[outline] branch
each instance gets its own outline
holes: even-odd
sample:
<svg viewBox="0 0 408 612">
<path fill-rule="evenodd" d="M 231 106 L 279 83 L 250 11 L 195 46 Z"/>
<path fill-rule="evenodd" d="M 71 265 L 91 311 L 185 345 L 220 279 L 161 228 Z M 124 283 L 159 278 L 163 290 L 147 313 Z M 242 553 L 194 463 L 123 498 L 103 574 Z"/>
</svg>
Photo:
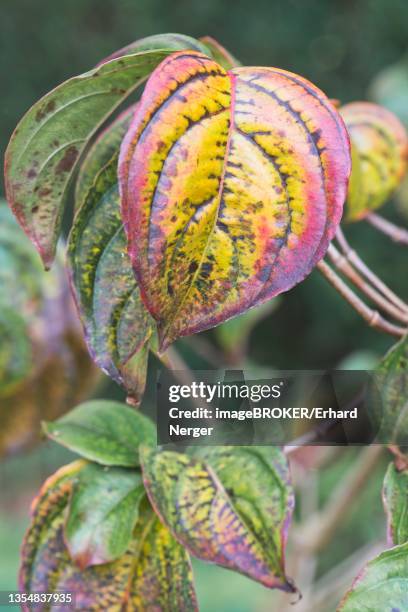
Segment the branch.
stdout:
<svg viewBox="0 0 408 612">
<path fill-rule="evenodd" d="M 334 244 L 330 244 L 327 253 L 328 256 L 337 269 L 341 272 L 363 293 L 376 305 L 395 319 L 403 323 L 408 324 L 408 313 L 404 311 L 392 303 L 389 302 L 387 298 L 369 284 L 353 267 L 348 261 L 346 256 L 338 251 Z"/>
<path fill-rule="evenodd" d="M 408 312 L 408 305 L 395 294 L 364 262 L 350 246 L 341 228 L 339 227 L 336 233 L 336 238 L 342 251 L 347 258 L 364 277 L 386 297 L 398 307 L 405 312 Z"/>
<path fill-rule="evenodd" d="M 358 494 L 371 474 L 383 451 L 383 446 L 379 445 L 374 445 L 366 447 L 360 454 L 357 465 L 353 465 L 342 481 L 334 491 L 327 505 L 320 511 L 310 518 L 306 524 L 299 531 L 297 537 L 297 541 L 300 547 L 310 551 L 318 551 L 324 548 L 329 541 L 336 530 L 338 523 L 342 520 L 354 501 L 358 498 Z"/>
<path fill-rule="evenodd" d="M 396 243 L 404 245 L 408 245 L 408 231 L 405 229 L 398 226 L 387 220 L 381 216 L 374 213 L 369 213 L 365 218 L 371 225 L 384 234 L 390 238 Z"/>
<path fill-rule="evenodd" d="M 378 330 L 398 338 L 402 337 L 407 333 L 407 329 L 391 324 L 386 320 L 376 311 L 368 307 L 328 265 L 322 260 L 316 266 L 328 281 L 339 293 L 356 311 L 368 324 Z"/>
</svg>

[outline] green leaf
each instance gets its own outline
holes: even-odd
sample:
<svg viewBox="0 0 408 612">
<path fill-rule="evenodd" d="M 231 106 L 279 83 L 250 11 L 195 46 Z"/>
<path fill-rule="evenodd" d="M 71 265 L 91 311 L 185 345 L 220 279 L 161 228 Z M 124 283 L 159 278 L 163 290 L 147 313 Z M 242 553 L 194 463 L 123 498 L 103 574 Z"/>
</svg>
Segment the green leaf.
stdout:
<svg viewBox="0 0 408 612">
<path fill-rule="evenodd" d="M 380 428 L 378 436 L 380 442 L 404 446 L 408 446 L 408 397 L 407 393 L 408 383 L 408 335 L 395 344 L 383 359 L 374 375 L 374 396 L 371 402 L 372 413 L 375 424 Z"/>
<path fill-rule="evenodd" d="M 182 34 L 172 33 L 162 34 L 154 35 L 140 39 L 116 51 L 101 62 L 104 63 L 113 59 L 135 53 L 150 50 L 154 50 L 171 49 L 173 52 L 188 49 L 193 49 L 204 53 L 209 54 L 210 50 L 208 46 L 193 38 Z"/>
<path fill-rule="evenodd" d="M 192 554 L 203 560 L 215 563 L 246 575 L 268 587 L 291 592 L 297 591 L 284 572 L 284 548 L 293 507 L 293 496 L 286 459 L 278 449 L 249 447 L 204 449 L 202 454 L 206 462 L 172 451 L 158 452 L 145 447 L 141 449 L 141 460 L 145 486 L 152 504 L 159 515 L 175 536 Z"/>
<path fill-rule="evenodd" d="M 121 142 L 126 133 L 137 104 L 129 107 L 118 116 L 115 121 L 104 130 L 101 133 L 92 145 L 87 153 L 85 158 L 81 164 L 76 184 L 75 197 L 75 205 L 77 209 L 82 205 L 87 193 L 92 186 L 96 177 L 101 170 L 112 158 L 119 151 Z"/>
<path fill-rule="evenodd" d="M 44 592 L 48 593 L 65 592 L 72 594 L 73 601 L 62 608 L 97 612 L 101 610 L 139 612 L 181 610 L 189 612 L 197 609 L 192 573 L 188 554 L 174 539 L 166 528 L 160 522 L 145 499 L 140 508 L 140 514 L 133 537 L 126 552 L 115 561 L 81 570 L 71 559 L 64 541 L 64 522 L 69 501 L 75 482 L 85 468 L 83 462 L 77 462 L 60 470 L 46 482 L 33 506 L 31 522 L 23 544 L 19 586 L 26 592 Z M 52 604 L 36 604 L 35 611 L 42 612 L 56 609 Z M 26 603 L 22 612 L 28 612 L 30 608 Z"/>
<path fill-rule="evenodd" d="M 72 559 L 83 569 L 89 566 L 113 561 L 125 553 L 130 543 L 139 512 L 139 504 L 145 493 L 140 473 L 134 470 L 112 467 L 103 467 L 93 463 L 86 466 L 79 474 L 74 485 L 65 530 L 65 540 Z"/>
<path fill-rule="evenodd" d="M 29 375 L 32 369 L 33 363 L 33 356 L 32 345 L 30 340 L 26 323 L 20 314 L 11 309 L 0 304 L 0 398 L 15 392 L 18 387 L 22 384 Z"/>
<path fill-rule="evenodd" d="M 339 605 L 338 612 L 381 612 L 402 612 L 408 609 L 408 543 L 387 550 L 368 563 L 354 582 L 351 588 Z"/>
<path fill-rule="evenodd" d="M 139 444 L 144 443 L 154 445 L 156 441 L 156 436 L 154 426 L 150 420 L 126 405 L 117 402 L 100 400 L 94 400 L 80 405 L 55 422 L 44 423 L 43 427 L 46 435 L 55 441 L 86 458 L 101 464 L 109 466 L 135 467 L 139 466 L 138 449 Z"/>
<path fill-rule="evenodd" d="M 90 352 L 98 366 L 118 383 L 124 386 L 133 403 L 138 404 L 142 398 L 145 386 L 149 348 L 149 342 L 155 331 L 155 323 L 143 304 L 126 249 L 126 239 L 120 213 L 120 202 L 117 181 L 117 155 L 97 174 L 76 217 L 69 240 L 68 252 L 72 283 Z M 96 152 L 98 157 L 105 141 Z"/>
<path fill-rule="evenodd" d="M 50 266 L 55 256 L 56 244 L 60 231 L 68 186 L 78 160 L 93 134 L 112 112 L 135 90 L 162 60 L 175 49 L 162 47 L 162 49 L 148 50 L 111 60 L 85 73 L 70 79 L 47 94 L 26 113 L 14 131 L 6 152 L 5 169 L 7 198 L 20 223 L 38 250 L 46 266 Z"/>
<path fill-rule="evenodd" d="M 388 525 L 388 538 L 391 543 L 395 545 L 402 544 L 408 541 L 408 469 L 398 471 L 394 463 L 390 463 L 384 480 L 383 491 L 383 500 L 387 515 Z"/>
</svg>

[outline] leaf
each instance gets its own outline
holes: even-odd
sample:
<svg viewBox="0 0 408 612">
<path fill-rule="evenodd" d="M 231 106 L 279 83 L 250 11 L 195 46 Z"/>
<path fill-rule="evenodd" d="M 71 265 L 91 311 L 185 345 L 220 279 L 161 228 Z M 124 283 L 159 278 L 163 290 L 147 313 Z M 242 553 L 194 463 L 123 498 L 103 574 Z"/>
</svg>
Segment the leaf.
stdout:
<svg viewBox="0 0 408 612">
<path fill-rule="evenodd" d="M 81 75 L 71 78 L 47 94 L 26 113 L 14 131 L 6 152 L 5 161 L 5 171 L 7 199 L 24 230 L 34 243 L 46 266 L 50 266 L 54 258 L 57 240 L 60 233 L 67 190 L 78 159 L 95 131 L 118 106 L 136 89 L 164 57 L 173 51 L 165 48 L 161 50 L 146 51 L 112 60 Z"/>
<path fill-rule="evenodd" d="M 65 530 L 65 540 L 71 557 L 82 570 L 92 565 L 97 565 L 112 561 L 123 555 L 128 549 L 139 513 L 139 504 L 145 492 L 140 474 L 136 471 L 123 468 L 108 468 L 93 464 L 88 464 L 80 473 L 74 484 L 70 504 Z"/>
<path fill-rule="evenodd" d="M 82 404 L 57 421 L 43 424 L 45 434 L 55 441 L 86 458 L 101 464 L 109 466 L 137 467 L 139 465 L 138 448 L 140 443 L 155 444 L 155 428 L 150 420 L 126 405 L 111 401 L 95 400 Z"/>
<path fill-rule="evenodd" d="M 33 507 L 31 523 L 23 545 L 20 575 L 20 587 L 24 592 L 71 593 L 73 601 L 62 608 L 72 610 L 123 612 L 140 611 L 164 612 L 168 610 L 192 611 L 197 609 L 192 576 L 188 555 L 158 520 L 148 505 L 144 504 L 135 530 L 135 534 L 125 554 L 113 562 L 80 570 L 70 559 L 63 537 L 65 514 L 78 468 L 67 473 L 71 469 L 69 465 L 47 481 Z M 43 612 L 58 608 L 50 604 L 36 604 L 36 611 Z M 26 612 L 31 606 L 26 604 L 22 609 Z"/>
<path fill-rule="evenodd" d="M 33 364 L 32 346 L 30 341 L 26 324 L 23 318 L 16 312 L 10 308 L 6 307 L 0 305 L 0 399 L 5 397 L 16 391 L 30 374 Z"/>
<path fill-rule="evenodd" d="M 344 120 L 350 136 L 352 147 L 352 171 L 347 199 L 346 216 L 348 220 L 355 221 L 361 219 L 371 211 L 377 209 L 387 201 L 401 181 L 407 169 L 408 153 L 408 137 L 404 127 L 393 113 L 378 105 L 366 102 L 354 102 L 341 107 L 340 112 Z"/>
<path fill-rule="evenodd" d="M 408 446 L 408 398 L 407 394 L 408 382 L 408 336 L 406 336 L 395 344 L 385 356 L 378 367 L 373 376 L 373 396 L 370 401 L 372 418 L 379 431 L 377 438 L 380 443 L 394 444 L 404 446 Z"/>
<path fill-rule="evenodd" d="M 339 605 L 338 612 L 360 612 L 364 611 L 401 612 L 408 609 L 408 543 L 387 550 L 368 563 L 354 582 L 351 588 Z"/>
<path fill-rule="evenodd" d="M 226 70 L 228 70 L 234 67 L 241 65 L 239 61 L 226 49 L 216 40 L 210 36 L 205 36 L 200 38 L 200 40 L 205 46 L 211 50 L 211 57 Z"/>
<path fill-rule="evenodd" d="M 288 469 L 283 455 L 276 449 L 261 449 L 253 447 L 204 449 L 205 462 L 172 451 L 156 452 L 145 447 L 141 449 L 141 461 L 145 486 L 150 500 L 156 511 L 178 540 L 190 553 L 199 558 L 242 573 L 270 588 L 278 588 L 290 592 L 297 591 L 285 574 L 283 552 L 293 506 L 293 493 L 290 486 Z"/>
<path fill-rule="evenodd" d="M 135 104 L 126 109 L 116 118 L 114 122 L 101 132 L 87 153 L 85 158 L 81 164 L 76 182 L 75 197 L 75 205 L 77 210 L 82 205 L 84 200 L 96 177 L 103 167 L 110 162 L 112 158 L 119 150 L 121 142 L 129 126 L 133 114 L 137 105 Z"/>
<path fill-rule="evenodd" d="M 142 517 L 137 524 L 134 538 L 137 545 L 137 564 L 135 564 L 133 581 L 131 587 L 129 611 L 163 612 L 172 611 L 189 612 L 199 610 L 193 584 L 193 576 L 188 552 L 178 543 L 152 510 L 147 500 L 142 500 L 141 511 Z"/>
<path fill-rule="evenodd" d="M 99 367 L 119 384 L 123 385 L 133 403 L 138 404 L 142 398 L 145 386 L 150 341 L 155 331 L 155 323 L 143 304 L 126 250 L 126 241 L 120 211 L 116 167 L 118 158 L 114 156 L 108 164 L 97 174 L 92 186 L 87 192 L 84 202 L 76 216 L 69 240 L 68 254 L 72 284 L 90 353 Z M 101 148 L 94 150 L 98 158 L 101 154 L 104 143 L 100 143 Z M 92 160 L 85 165 L 87 169 L 92 164 Z"/>
<path fill-rule="evenodd" d="M 341 118 L 323 93 L 301 77 L 275 68 L 235 68 L 228 72 L 212 60 L 196 52 L 178 52 L 166 59 L 153 73 L 146 86 L 131 126 L 122 144 L 119 166 L 122 213 L 128 237 L 129 251 L 145 304 L 158 323 L 162 350 L 180 335 L 192 334 L 216 325 L 291 288 L 303 279 L 323 256 L 340 220 L 350 169 L 348 138 Z"/>
<path fill-rule="evenodd" d="M 95 385 L 97 371 L 88 355 L 70 294 L 60 250 L 53 271 L 44 273 L 40 258 L 21 229 L 12 213 L 4 201 L 0 200 L 0 431 L 0 457 L 9 456 L 40 442 L 40 423 L 42 419 L 55 419 L 82 400 Z"/>
<path fill-rule="evenodd" d="M 383 499 L 388 521 L 388 540 L 393 545 L 403 544 L 408 542 L 408 468 L 402 471 L 398 471 L 394 463 L 390 463 L 384 480 L 383 491 Z"/>
<path fill-rule="evenodd" d="M 193 38 L 182 34 L 173 33 L 163 34 L 154 35 L 140 39 L 116 51 L 101 62 L 102 63 L 121 57 L 138 52 L 153 50 L 160 50 L 164 49 L 168 50 L 177 51 L 192 49 L 207 54 L 211 51 L 208 45 Z"/>
</svg>

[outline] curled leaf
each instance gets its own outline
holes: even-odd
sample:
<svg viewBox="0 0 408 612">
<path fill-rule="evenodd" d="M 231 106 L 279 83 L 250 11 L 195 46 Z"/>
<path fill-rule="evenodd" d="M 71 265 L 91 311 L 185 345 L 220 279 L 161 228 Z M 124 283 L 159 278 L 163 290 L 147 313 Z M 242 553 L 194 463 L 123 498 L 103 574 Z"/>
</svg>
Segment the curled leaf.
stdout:
<svg viewBox="0 0 408 612">
<path fill-rule="evenodd" d="M 387 515 L 388 529 L 388 538 L 391 544 L 397 545 L 408 542 L 408 468 L 398 471 L 394 463 L 390 463 L 384 480 L 383 491 L 383 500 Z"/>
<path fill-rule="evenodd" d="M 396 116 L 388 110 L 375 104 L 364 102 L 354 102 L 341 107 L 340 112 L 344 120 L 351 139 L 352 151 L 352 168 L 346 210 L 347 219 L 354 221 L 362 218 L 371 211 L 376 209 L 383 205 L 399 185 L 407 170 L 408 154 L 408 137 L 405 129 Z"/>
<path fill-rule="evenodd" d="M 136 107 L 135 104 L 126 109 L 106 128 L 100 133 L 90 148 L 81 164 L 78 174 L 75 191 L 75 206 L 77 211 L 83 203 L 88 191 L 92 186 L 95 179 L 101 170 L 114 156 L 119 151 L 121 142 L 128 128 Z"/>
<path fill-rule="evenodd" d="M 150 341 L 155 332 L 155 324 L 142 302 L 139 291 L 126 250 L 126 241 L 120 214 L 119 197 L 117 182 L 117 156 L 114 156 L 107 165 L 100 170 L 86 194 L 85 199 L 76 216 L 69 240 L 68 253 L 72 284 L 88 347 L 97 365 L 119 384 L 123 385 L 134 403 L 140 403 L 145 386 Z M 105 140 L 94 152 L 99 160 L 102 149 L 108 144 Z M 88 174 L 89 166 L 93 163 L 93 159 L 87 164 L 83 181 Z"/>
<path fill-rule="evenodd" d="M 81 569 L 94 565 L 98 565 L 115 560 L 124 554 L 128 549 L 139 513 L 139 504 L 145 493 L 140 473 L 133 470 L 121 468 L 106 468 L 93 463 L 85 466 L 78 475 L 74 484 L 69 507 L 69 511 L 65 527 L 65 540 L 72 560 L 76 562 Z"/>
<path fill-rule="evenodd" d="M 101 64 L 123 56 L 149 50 L 156 50 L 166 49 L 174 51 L 192 49 L 207 54 L 210 50 L 207 44 L 202 44 L 206 41 L 201 42 L 189 36 L 183 34 L 171 33 L 165 33 L 146 37 L 133 42 L 126 46 L 116 51 L 102 61 Z"/>
<path fill-rule="evenodd" d="M 5 157 L 5 172 L 7 199 L 21 225 L 38 250 L 46 266 L 50 266 L 55 256 L 56 244 L 59 237 L 68 186 L 78 160 L 93 134 L 106 119 L 144 80 L 164 57 L 173 51 L 162 47 L 161 50 L 144 51 L 109 61 L 83 74 L 70 79 L 53 90 L 36 103 L 23 117 L 12 135 Z"/>
<path fill-rule="evenodd" d="M 371 611 L 394 612 L 408 610 L 408 543 L 387 550 L 368 563 L 354 582 L 351 588 L 338 607 L 338 612 L 359 612 L 363 610 Z"/>
<path fill-rule="evenodd" d="M 203 560 L 215 563 L 246 575 L 268 587 L 293 592 L 297 590 L 285 575 L 283 551 L 293 506 L 293 494 L 290 486 L 287 465 L 278 450 L 248 448 L 226 449 L 212 449 L 204 452 L 205 462 L 172 451 L 158 452 L 145 448 L 140 451 L 145 486 L 152 504 L 159 515 L 175 536 L 193 555 Z"/>
<path fill-rule="evenodd" d="M 235 68 L 228 72 L 211 59 L 196 52 L 178 52 L 166 59 L 156 70 L 147 83 L 134 119 L 121 147 L 119 174 L 123 216 L 129 244 L 129 251 L 146 306 L 158 322 L 162 349 L 179 336 L 191 334 L 216 325 L 291 288 L 305 278 L 323 255 L 340 221 L 350 168 L 348 137 L 340 116 L 323 93 L 303 78 L 275 68 Z"/>
<path fill-rule="evenodd" d="M 106 466 L 114 466 L 135 467 L 139 466 L 138 447 L 141 443 L 154 445 L 156 437 L 154 426 L 149 419 L 128 406 L 117 402 L 102 400 L 94 400 L 80 405 L 59 420 L 43 424 L 46 435 L 55 441 L 86 458 Z"/>
<path fill-rule="evenodd" d="M 197 607 L 193 584 L 192 573 L 188 555 L 159 521 L 147 503 L 142 507 L 133 537 L 126 552 L 115 561 L 81 570 L 71 559 L 64 542 L 64 521 L 75 480 L 85 464 L 78 462 L 61 470 L 45 483 L 33 507 L 31 523 L 23 545 L 20 575 L 20 588 L 26 592 L 64 593 L 71 595 L 71 600 L 57 609 L 96 612 L 103 610 L 115 612 L 147 611 L 162 612 L 169 610 L 195 611 Z M 37 612 L 44 612 L 56 609 L 52 602 L 35 604 Z M 23 604 L 23 612 L 28 612 L 31 604 Z"/>
</svg>

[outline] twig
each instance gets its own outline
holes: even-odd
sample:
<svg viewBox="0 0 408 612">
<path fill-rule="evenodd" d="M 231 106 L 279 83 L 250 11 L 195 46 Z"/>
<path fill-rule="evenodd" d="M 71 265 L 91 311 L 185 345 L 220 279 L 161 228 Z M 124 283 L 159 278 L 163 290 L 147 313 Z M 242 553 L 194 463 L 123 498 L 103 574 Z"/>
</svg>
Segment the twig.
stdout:
<svg viewBox="0 0 408 612">
<path fill-rule="evenodd" d="M 330 244 L 327 253 L 328 256 L 337 269 L 341 272 L 363 293 L 376 305 L 395 319 L 403 323 L 408 324 L 408 313 L 404 311 L 392 303 L 389 302 L 387 298 L 371 286 L 353 267 L 348 261 L 346 256 L 338 251 L 334 244 Z"/>
<path fill-rule="evenodd" d="M 175 377 L 181 384 L 190 386 L 194 380 L 194 376 L 189 367 L 181 356 L 179 352 L 171 345 L 166 351 L 162 357 L 162 361 L 166 367 L 172 371 Z"/>
<path fill-rule="evenodd" d="M 353 465 L 349 472 L 335 490 L 326 506 L 320 511 L 310 518 L 297 534 L 297 542 L 300 547 L 315 552 L 321 550 L 328 543 L 337 527 L 339 522 L 350 508 L 367 479 L 371 474 L 383 451 L 383 446 L 379 445 L 372 445 L 361 451 L 357 465 Z"/>
<path fill-rule="evenodd" d="M 365 218 L 371 225 L 384 234 L 390 238 L 395 242 L 399 244 L 408 245 L 408 231 L 404 228 L 402 228 L 387 220 L 381 216 L 375 213 L 369 213 Z"/>
<path fill-rule="evenodd" d="M 402 300 L 371 270 L 351 247 L 348 242 L 341 228 L 339 227 L 336 233 L 336 238 L 342 251 L 347 258 L 363 276 L 386 297 L 398 307 L 405 312 L 408 312 L 408 305 Z"/>
<path fill-rule="evenodd" d="M 329 266 L 322 260 L 317 264 L 317 268 L 328 281 L 339 293 L 356 311 L 369 325 L 383 332 L 399 338 L 404 336 L 408 330 L 390 323 L 386 320 L 376 311 L 368 307 Z"/>
<path fill-rule="evenodd" d="M 326 436 L 335 426 L 342 421 L 339 419 L 328 419 L 316 428 L 308 432 L 284 446 L 283 451 L 287 456 L 292 454 L 299 449 L 309 445 L 314 445 L 319 442 L 323 442 L 326 438 Z"/>
</svg>

